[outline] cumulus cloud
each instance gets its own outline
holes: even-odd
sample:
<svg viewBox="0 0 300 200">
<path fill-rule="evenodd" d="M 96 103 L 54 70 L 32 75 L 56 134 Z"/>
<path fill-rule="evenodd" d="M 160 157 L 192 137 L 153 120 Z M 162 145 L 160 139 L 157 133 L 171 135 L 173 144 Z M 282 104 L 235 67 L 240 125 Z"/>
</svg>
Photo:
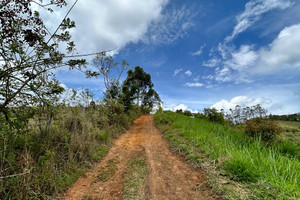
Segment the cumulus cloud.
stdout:
<svg viewBox="0 0 300 200">
<path fill-rule="evenodd" d="M 175 72 L 174 70 L 173 76 L 175 76 L 183 70 L 184 69 L 175 69 Z"/>
<path fill-rule="evenodd" d="M 256 68 L 255 72 L 269 72 L 273 70 L 279 69 L 294 68 L 292 69 L 298 68 L 299 70 L 300 66 L 300 23 L 292 26 L 284 28 L 279 34 L 277 38 L 266 48 L 262 48 L 259 53 L 260 55 L 259 68 Z"/>
<path fill-rule="evenodd" d="M 76 27 L 72 33 L 72 39 L 77 43 L 77 49 L 80 53 L 85 52 L 94 52 L 111 49 L 120 49 L 131 42 L 137 42 L 143 39 L 153 21 L 159 21 L 163 18 L 161 14 L 168 2 L 168 0 L 149 0 L 145 1 L 135 0 L 112 0 L 106 1 L 90 0 L 88 1 L 79 1 L 70 14 L 69 17 L 76 22 Z M 63 18 L 66 12 L 67 8 L 62 9 L 55 9 L 55 12 L 47 16 L 44 11 L 41 11 L 42 17 L 46 21 L 46 25 L 48 25 L 49 29 L 53 31 Z"/>
<path fill-rule="evenodd" d="M 232 35 L 227 37 L 225 41 L 229 41 L 231 40 L 239 34 L 245 31 L 257 21 L 259 20 L 261 15 L 271 10 L 278 9 L 285 9 L 290 7 L 294 4 L 291 1 L 287 0 L 251 0 L 245 5 L 245 9 L 243 13 L 237 16 L 237 23 L 234 28 Z"/>
<path fill-rule="evenodd" d="M 173 104 L 175 105 L 170 105 L 166 107 L 163 108 L 166 110 L 170 110 L 174 112 L 177 110 L 181 110 L 180 109 L 184 111 L 185 110 L 191 111 L 193 113 L 199 113 L 199 112 L 198 110 L 194 110 L 190 109 L 187 105 L 183 104 Z"/>
<path fill-rule="evenodd" d="M 221 82 L 228 82 L 232 81 L 237 82 L 251 82 L 252 76 L 256 74 L 278 74 L 279 71 L 286 73 L 296 74 L 300 72 L 300 32 L 300 24 L 297 24 L 284 28 L 273 41 L 267 46 L 256 49 L 254 45 L 242 45 L 237 49 L 230 47 L 226 47 L 225 43 L 218 47 L 219 57 L 214 57 L 203 63 L 204 66 L 212 67 L 216 67 L 215 72 L 215 80 Z"/>
<path fill-rule="evenodd" d="M 224 100 L 224 99 L 212 105 L 211 108 L 215 108 L 219 110 L 223 109 L 225 111 L 229 111 L 230 109 L 234 109 L 236 105 L 240 105 L 242 107 L 253 106 L 259 104 L 260 104 L 264 107 L 269 107 L 273 105 L 271 100 L 266 99 L 262 98 L 250 98 L 246 96 L 237 96 L 228 101 L 229 100 Z"/>
<path fill-rule="evenodd" d="M 187 70 L 185 73 L 185 75 L 190 76 L 192 75 L 192 71 L 191 70 Z"/>
<path fill-rule="evenodd" d="M 201 87 L 205 85 L 203 84 L 198 82 L 195 82 L 191 83 L 185 83 L 185 86 L 190 87 Z"/>
<path fill-rule="evenodd" d="M 201 64 L 204 66 L 211 67 L 215 67 L 215 80 L 219 82 L 234 82 L 238 83 L 243 82 L 251 82 L 254 74 L 278 74 L 278 71 L 283 70 L 286 74 L 293 71 L 294 74 L 296 68 L 297 72 L 300 68 L 300 49 L 298 48 L 300 45 L 300 24 L 293 25 L 282 30 L 276 38 L 268 46 L 257 48 L 255 45 L 243 44 L 237 49 L 231 42 L 236 36 L 245 31 L 259 20 L 262 15 L 272 10 L 279 9 L 283 10 L 289 8 L 295 4 L 292 0 L 251 0 L 245 5 L 245 9 L 241 14 L 236 17 L 237 22 L 231 35 L 225 38 L 224 42 L 219 44 L 217 48 L 213 48 L 210 55 L 212 57 Z"/>
<path fill-rule="evenodd" d="M 225 61 L 225 65 L 227 65 L 231 67 L 233 69 L 239 71 L 243 71 L 248 67 L 253 65 L 256 61 L 259 55 L 258 54 L 254 49 L 253 51 L 253 47 L 249 45 L 242 45 L 239 50 L 235 51 L 231 53 L 231 59 Z"/>
</svg>

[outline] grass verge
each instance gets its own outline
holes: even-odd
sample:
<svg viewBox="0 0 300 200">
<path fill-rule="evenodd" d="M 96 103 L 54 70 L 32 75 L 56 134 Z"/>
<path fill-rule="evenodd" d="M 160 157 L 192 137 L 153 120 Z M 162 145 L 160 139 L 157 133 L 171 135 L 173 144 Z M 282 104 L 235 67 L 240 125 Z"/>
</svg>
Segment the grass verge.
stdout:
<svg viewBox="0 0 300 200">
<path fill-rule="evenodd" d="M 229 199 L 300 199 L 300 163 L 298 159 L 293 157 L 282 154 L 276 145 L 271 146 L 267 146 L 259 141 L 250 141 L 242 132 L 236 131 L 229 127 L 212 123 L 202 119 L 195 119 L 171 112 L 155 113 L 155 120 L 156 124 L 164 133 L 165 138 L 169 141 L 173 149 L 185 155 L 188 160 L 197 165 L 204 167 L 209 163 L 213 164 L 218 172 L 218 176 L 226 177 L 241 189 L 242 187 L 243 195 L 236 195 L 227 193 Z M 223 186 L 229 183 L 216 182 L 221 187 L 215 190 L 220 191 L 228 190 Z"/>
</svg>

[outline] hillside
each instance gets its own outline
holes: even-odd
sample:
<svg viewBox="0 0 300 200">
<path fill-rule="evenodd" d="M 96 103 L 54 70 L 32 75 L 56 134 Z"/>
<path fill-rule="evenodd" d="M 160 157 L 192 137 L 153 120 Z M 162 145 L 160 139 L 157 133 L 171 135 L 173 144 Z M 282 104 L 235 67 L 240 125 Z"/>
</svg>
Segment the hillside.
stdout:
<svg viewBox="0 0 300 200">
<path fill-rule="evenodd" d="M 300 197 L 300 186 L 299 182 L 300 178 L 300 167 L 299 156 L 292 146 L 285 145 L 275 143 L 271 145 L 265 144 L 258 140 L 251 140 L 241 131 L 235 130 L 227 126 L 210 122 L 204 119 L 191 118 L 186 116 L 168 111 L 155 113 L 155 120 L 156 124 L 164 133 L 164 138 L 169 141 L 173 150 L 181 154 L 194 165 L 204 168 L 209 173 L 210 187 L 214 188 L 217 193 L 224 194 L 229 199 L 246 199 L 250 198 L 269 199 L 296 199 Z"/>
</svg>

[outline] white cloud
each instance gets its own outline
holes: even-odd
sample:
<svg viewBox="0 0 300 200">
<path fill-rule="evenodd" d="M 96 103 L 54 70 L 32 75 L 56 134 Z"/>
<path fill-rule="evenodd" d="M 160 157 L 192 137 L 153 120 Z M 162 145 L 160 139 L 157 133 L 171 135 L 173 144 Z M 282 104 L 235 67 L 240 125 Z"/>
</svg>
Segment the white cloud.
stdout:
<svg viewBox="0 0 300 200">
<path fill-rule="evenodd" d="M 190 87 L 201 87 L 205 85 L 203 84 L 198 82 L 195 82 L 191 83 L 186 83 L 185 86 Z"/>
<path fill-rule="evenodd" d="M 231 70 L 227 67 L 225 67 L 221 69 L 217 68 L 216 71 L 216 73 L 215 80 L 221 82 L 228 82 L 232 81 L 234 77 L 233 76 Z"/>
<path fill-rule="evenodd" d="M 206 45 L 202 45 L 198 51 L 192 53 L 192 56 L 200 56 L 202 54 L 203 50 L 203 49 L 205 46 Z"/>
<path fill-rule="evenodd" d="M 222 44 L 218 49 L 219 57 L 215 56 L 207 61 L 203 62 L 203 66 L 216 67 L 215 72 L 215 80 L 221 82 L 229 82 L 233 81 L 237 83 L 244 82 L 251 82 L 252 76 L 258 74 L 267 74 L 272 75 L 281 73 L 294 75 L 300 73 L 300 24 L 296 24 L 289 27 L 284 28 L 273 41 L 267 46 L 256 49 L 254 45 L 241 45 L 238 50 L 231 47 L 226 47 L 226 43 Z"/>
<path fill-rule="evenodd" d="M 189 29 L 193 26 L 193 20 L 197 13 L 197 12 L 191 10 L 185 6 L 178 9 L 176 8 L 171 8 L 167 9 L 154 20 L 149 23 L 149 28 L 145 36 L 142 41 L 147 44 L 171 44 L 177 40 L 182 38 L 187 34 Z"/>
<path fill-rule="evenodd" d="M 261 103 L 262 107 L 269 107 L 273 105 L 271 100 L 262 98 L 250 98 L 246 96 L 237 96 L 228 101 L 229 100 L 224 100 L 224 99 L 212 105 L 211 108 L 215 108 L 219 110 L 224 109 L 224 111 L 229 111 L 229 109 L 234 109 L 236 105 L 240 105 L 242 107 L 253 106 Z"/>
<path fill-rule="evenodd" d="M 199 81 L 200 80 L 200 76 L 199 75 L 192 80 L 196 81 Z"/>
<path fill-rule="evenodd" d="M 175 72 L 174 70 L 173 76 L 175 76 L 183 70 L 184 69 L 175 69 Z"/>
<path fill-rule="evenodd" d="M 70 14 L 70 18 L 76 22 L 76 28 L 71 33 L 77 45 L 77 49 L 79 53 L 93 52 L 97 52 L 102 50 L 115 49 L 119 50 L 129 43 L 132 42 L 137 42 L 143 39 L 149 28 L 150 24 L 154 21 L 160 21 L 162 17 L 161 15 L 162 11 L 168 2 L 168 0 L 149 0 L 145 1 L 135 0 L 112 0 L 106 1 L 90 0 L 88 1 L 79 1 Z M 51 14 L 45 14 L 44 10 L 41 10 L 42 17 L 52 32 L 61 20 L 67 11 L 67 7 L 63 9 L 55 9 L 55 12 Z M 169 23 L 166 18 L 166 23 Z"/>
<path fill-rule="evenodd" d="M 177 110 L 181 110 L 180 109 L 184 111 L 187 110 L 192 112 L 193 113 L 199 113 L 199 111 L 197 110 L 193 110 L 189 108 L 189 107 L 184 104 L 175 104 L 177 105 L 172 105 L 165 107 L 164 106 L 164 110 L 170 110 L 174 112 Z"/>
<path fill-rule="evenodd" d="M 256 62 L 259 55 L 258 54 L 254 49 L 253 51 L 253 47 L 249 45 L 242 45 L 238 51 L 235 51 L 231 53 L 232 60 L 225 61 L 225 65 L 227 65 L 231 67 L 233 69 L 239 71 L 243 71 L 250 66 L 254 66 L 252 65 Z"/>
<path fill-rule="evenodd" d="M 225 41 L 229 41 L 233 39 L 234 37 L 248 29 L 251 26 L 257 21 L 259 20 L 261 15 L 271 10 L 276 9 L 285 9 L 290 7 L 294 4 L 291 1 L 287 0 L 251 0 L 246 4 L 244 12 L 238 16 L 237 17 L 237 23 L 235 27 L 234 28 L 232 35 L 227 37 Z"/>
<path fill-rule="evenodd" d="M 182 109 L 182 110 L 186 110 L 189 108 L 187 106 L 183 104 L 180 104 L 176 106 L 171 110 L 175 110 L 174 111 Z"/>
<path fill-rule="evenodd" d="M 192 75 L 192 71 L 190 70 L 188 70 L 184 73 L 188 76 L 191 76 Z"/>
<path fill-rule="evenodd" d="M 260 50 L 260 55 L 259 68 L 255 68 L 255 72 L 269 72 L 274 70 L 291 68 L 292 69 L 300 68 L 300 23 L 292 26 L 284 28 L 279 34 L 277 38 L 267 47 L 269 48 L 264 48 Z"/>
<path fill-rule="evenodd" d="M 212 58 L 207 61 L 205 61 L 201 64 L 204 66 L 209 67 L 214 67 L 218 66 L 221 62 L 221 59 L 216 58 Z"/>
</svg>

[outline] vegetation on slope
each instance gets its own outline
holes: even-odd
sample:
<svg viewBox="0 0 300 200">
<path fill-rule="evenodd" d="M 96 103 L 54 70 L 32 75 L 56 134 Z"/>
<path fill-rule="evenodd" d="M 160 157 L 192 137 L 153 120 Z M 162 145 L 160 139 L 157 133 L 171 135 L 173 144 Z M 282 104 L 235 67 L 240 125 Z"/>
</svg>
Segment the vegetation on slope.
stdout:
<svg viewBox="0 0 300 200">
<path fill-rule="evenodd" d="M 130 112 L 125 113 L 122 105 L 117 103 L 110 105 L 109 104 L 86 108 L 82 107 L 70 107 L 62 106 L 56 107 L 56 113 L 50 128 L 40 125 L 47 122 L 40 119 L 36 116 L 30 120 L 29 127 L 18 132 L 1 132 L 0 137 L 1 163 L 0 195 L 1 199 L 46 199 L 66 189 L 86 170 L 91 167 L 94 162 L 101 160 L 108 150 L 112 140 L 129 127 L 132 121 L 142 114 L 142 110 L 138 107 L 133 108 Z"/>
<path fill-rule="evenodd" d="M 203 161 L 201 155 L 205 154 L 208 159 L 222 172 L 219 172 L 242 184 L 251 191 L 248 197 L 270 199 L 295 199 L 300 197 L 300 162 L 295 156 L 291 156 L 287 147 L 284 149 L 288 152 L 283 153 L 281 147 L 275 143 L 271 145 L 264 143 L 259 140 L 254 140 L 247 137 L 242 131 L 238 131 L 223 125 L 210 122 L 204 119 L 193 118 L 168 111 L 160 112 L 155 113 L 155 121 L 157 125 L 164 133 L 165 138 L 169 141 L 173 149 L 184 154 L 188 160 L 200 165 Z"/>
<path fill-rule="evenodd" d="M 75 22 L 67 17 L 78 1 L 74 2 L 54 31 L 46 27 L 38 10 L 50 14 L 55 10 L 67 5 L 66 0 L 28 1 L 17 1 L 3 0 L 0 6 L 0 134 L 0 199 L 49 199 L 70 186 L 84 170 L 91 167 L 92 163 L 102 158 L 108 150 L 111 139 L 127 129 L 132 121 L 144 112 L 149 112 L 160 100 L 158 95 L 153 88 L 151 77 L 140 66 L 128 71 L 128 77 L 122 85 L 120 81 L 121 73 L 126 72 L 128 65 L 125 61 L 118 63 L 114 61 L 112 56 L 107 56 L 105 51 L 92 54 L 75 54 L 75 43 L 71 40 L 70 29 L 75 28 Z M 67 66 L 71 70 L 75 69 L 86 74 L 87 79 L 102 75 L 106 89 L 103 101 L 96 102 L 92 100 L 93 94 L 87 90 L 81 92 L 78 100 L 77 91 L 73 90 L 71 96 L 65 93 L 65 87 L 56 80 L 53 70 Z M 86 70 L 88 63 L 83 57 L 97 55 L 93 63 L 95 71 Z M 67 98 L 61 98 L 64 94 Z"/>
</svg>

